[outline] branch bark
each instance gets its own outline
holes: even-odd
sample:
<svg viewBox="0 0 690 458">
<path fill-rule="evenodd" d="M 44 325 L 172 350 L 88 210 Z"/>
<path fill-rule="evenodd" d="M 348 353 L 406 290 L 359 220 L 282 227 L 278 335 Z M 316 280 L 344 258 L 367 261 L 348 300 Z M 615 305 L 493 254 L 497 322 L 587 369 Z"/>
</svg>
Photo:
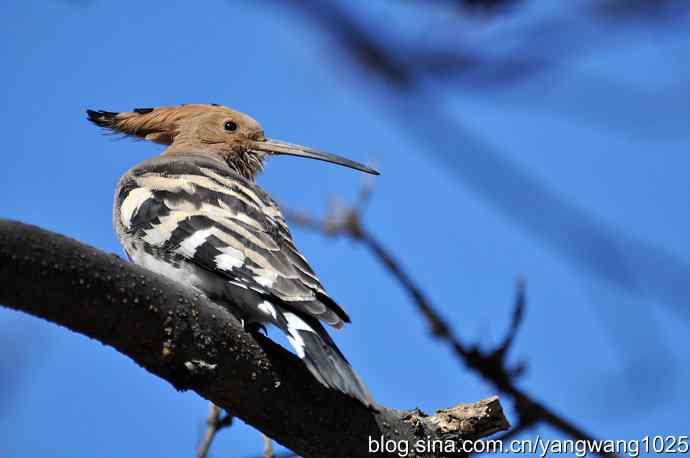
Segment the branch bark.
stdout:
<svg viewBox="0 0 690 458">
<path fill-rule="evenodd" d="M 61 325 L 113 347 L 153 374 L 165 379 L 178 390 L 190 389 L 304 457 L 368 457 L 369 440 L 408 442 L 411 451 L 418 440 L 447 441 L 474 440 L 509 428 L 497 397 L 441 410 L 434 416 L 382 407 L 375 411 L 338 392 L 327 389 L 316 381 L 298 358 L 263 336 L 248 334 L 228 311 L 194 291 L 154 273 L 74 240 L 39 228 L 8 220 L 0 220 L 0 303 Z"/>
</svg>

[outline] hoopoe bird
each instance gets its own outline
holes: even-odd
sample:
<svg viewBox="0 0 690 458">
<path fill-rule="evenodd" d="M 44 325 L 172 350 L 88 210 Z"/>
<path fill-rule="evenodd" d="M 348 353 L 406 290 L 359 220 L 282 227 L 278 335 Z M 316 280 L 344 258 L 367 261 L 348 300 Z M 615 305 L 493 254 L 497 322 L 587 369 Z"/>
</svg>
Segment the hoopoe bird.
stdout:
<svg viewBox="0 0 690 458">
<path fill-rule="evenodd" d="M 116 188 L 113 216 L 117 236 L 129 258 L 135 263 L 200 291 L 213 301 L 227 308 L 241 320 L 247 330 L 255 331 L 270 323 L 283 331 L 297 354 L 320 383 L 357 399 L 369 407 L 374 405 L 367 389 L 322 325 L 321 320 L 337 329 L 350 321 L 346 312 L 327 294 L 313 270 L 296 247 L 284 218 L 276 202 L 254 182 L 265 161 L 271 155 L 299 156 L 330 162 L 377 175 L 377 170 L 341 157 L 301 146 L 267 138 L 258 122 L 243 113 L 215 104 L 195 104 L 156 108 L 135 109 L 131 112 L 87 111 L 88 120 L 110 131 L 167 145 L 161 156 L 137 164 L 121 177 Z"/>
</svg>

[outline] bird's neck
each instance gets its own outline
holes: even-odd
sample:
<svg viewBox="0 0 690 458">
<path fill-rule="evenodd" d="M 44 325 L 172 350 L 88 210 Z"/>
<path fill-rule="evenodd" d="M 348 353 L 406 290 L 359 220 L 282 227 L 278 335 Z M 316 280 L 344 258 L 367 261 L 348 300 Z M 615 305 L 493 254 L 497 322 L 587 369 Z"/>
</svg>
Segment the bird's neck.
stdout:
<svg viewBox="0 0 690 458">
<path fill-rule="evenodd" d="M 167 156 L 184 155 L 194 155 L 209 158 L 224 163 L 232 170 L 247 180 L 254 181 L 258 173 L 263 170 L 263 156 L 258 155 L 250 151 L 246 151 L 238 148 L 236 151 L 228 151 L 221 148 L 216 144 L 191 145 L 183 143 L 178 144 L 175 142 L 163 151 L 163 155 Z"/>
</svg>

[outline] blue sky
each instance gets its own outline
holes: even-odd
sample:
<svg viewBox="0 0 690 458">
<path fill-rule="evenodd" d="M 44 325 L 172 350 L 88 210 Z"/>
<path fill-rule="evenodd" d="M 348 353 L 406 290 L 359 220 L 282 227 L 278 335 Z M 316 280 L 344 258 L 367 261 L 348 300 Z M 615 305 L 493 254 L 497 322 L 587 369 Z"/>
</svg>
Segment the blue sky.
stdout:
<svg viewBox="0 0 690 458">
<path fill-rule="evenodd" d="M 594 435 L 609 439 L 636 439 L 648 434 L 688 434 L 690 402 L 689 303 L 685 285 L 647 285 L 653 274 L 665 278 L 667 268 L 639 246 L 675 260 L 676 272 L 690 272 L 688 192 L 689 147 L 687 92 L 689 39 L 669 33 L 650 40 L 650 35 L 622 35 L 561 65 L 556 73 L 498 92 L 441 84 L 432 87 L 438 102 L 480 141 L 474 143 L 455 132 L 440 132 L 445 143 L 436 146 L 423 142 L 425 106 L 409 106 L 409 124 L 391 114 L 392 95 L 337 56 L 333 43 L 301 16 L 262 2 L 205 2 L 203 8 L 177 2 L 4 2 L 0 7 L 3 62 L 0 123 L 3 127 L 4 167 L 0 168 L 0 216 L 36 224 L 112 252 L 122 253 L 111 228 L 112 196 L 117 178 L 134 164 L 160 152 L 160 146 L 103 136 L 83 118 L 85 108 L 123 111 L 138 107 L 200 102 L 222 103 L 252 115 L 262 123 L 268 136 L 336 152 L 361 161 L 375 161 L 382 171 L 364 221 L 414 276 L 464 340 L 489 346 L 500 341 L 509 320 L 516 276 L 526 278 L 529 299 L 525 322 L 510 356 L 529 365 L 519 386 Z M 0 308 L 0 363 L 11 381 L 0 395 L 0 456 L 107 457 L 130 456 L 191 457 L 204 428 L 207 402 L 192 393 L 179 393 L 110 348 L 59 327 L 13 311 Z M 434 341 L 403 291 L 367 251 L 349 240 L 329 239 L 294 228 L 295 237 L 333 297 L 349 311 L 354 324 L 334 337 L 381 404 L 402 408 L 419 407 L 427 411 L 496 394 L 495 389 L 458 364 L 445 347 Z M 538 234 L 517 211 L 498 206 L 487 190 L 496 189 L 501 170 L 476 178 L 471 168 L 490 151 L 612 235 L 641 291 L 620 288 L 579 264 L 547 240 L 572 237 L 575 254 L 584 235 L 574 227 L 560 227 L 564 234 Z M 322 215 L 331 199 L 351 200 L 356 195 L 363 177 L 350 170 L 295 158 L 274 158 L 258 182 L 285 206 Z M 213 456 L 242 457 L 260 454 L 261 438 L 255 430 L 239 422 L 218 437 Z M 406 26 L 409 12 L 377 1 L 371 11 Z M 561 437 L 546 426 L 522 436 Z M 515 195 L 515 202 L 530 203 L 531 195 Z M 672 301 L 669 288 L 680 292 Z"/>
</svg>

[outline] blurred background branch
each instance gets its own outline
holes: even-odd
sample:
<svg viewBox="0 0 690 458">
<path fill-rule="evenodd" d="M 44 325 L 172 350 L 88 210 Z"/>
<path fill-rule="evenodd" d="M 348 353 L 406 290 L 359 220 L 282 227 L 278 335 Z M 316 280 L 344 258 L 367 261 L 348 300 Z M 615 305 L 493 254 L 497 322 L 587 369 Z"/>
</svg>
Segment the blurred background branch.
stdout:
<svg viewBox="0 0 690 458">
<path fill-rule="evenodd" d="M 690 277 L 690 267 L 688 263 L 648 243 L 635 239 L 607 226 L 536 181 L 530 174 L 508 161 L 482 137 L 446 111 L 430 81 L 447 74 L 428 62 L 458 63 L 453 72 L 472 79 L 453 81 L 455 90 L 505 89 L 527 77 L 536 78 L 536 69 L 556 71 L 561 62 L 577 55 L 587 46 L 612 46 L 611 42 L 601 42 L 591 27 L 597 26 L 609 37 L 621 28 L 639 24 L 668 34 L 675 24 L 674 18 L 690 10 L 690 3 L 673 1 L 649 2 L 584 2 L 588 7 L 583 9 L 582 2 L 574 2 L 554 17 L 547 17 L 523 30 L 514 31 L 507 43 L 519 42 L 496 58 L 486 58 L 504 47 L 475 46 L 470 49 L 458 36 L 448 42 L 447 49 L 417 49 L 410 44 L 414 37 L 387 36 L 392 24 L 357 15 L 341 2 L 292 1 L 288 2 L 320 27 L 349 59 L 356 71 L 363 72 L 392 90 L 393 98 L 377 103 L 400 123 L 401 130 L 417 140 L 460 179 L 521 226 L 587 273 L 641 297 L 646 296 L 674 306 L 686 319 L 690 314 L 690 283 L 683 280 Z M 520 2 L 508 1 L 437 2 L 443 4 L 459 3 L 460 11 L 477 9 L 495 11 Z M 368 18 L 376 27 L 365 25 Z M 534 53 L 554 54 L 548 57 Z M 678 21 L 679 27 L 686 23 Z"/>
</svg>

